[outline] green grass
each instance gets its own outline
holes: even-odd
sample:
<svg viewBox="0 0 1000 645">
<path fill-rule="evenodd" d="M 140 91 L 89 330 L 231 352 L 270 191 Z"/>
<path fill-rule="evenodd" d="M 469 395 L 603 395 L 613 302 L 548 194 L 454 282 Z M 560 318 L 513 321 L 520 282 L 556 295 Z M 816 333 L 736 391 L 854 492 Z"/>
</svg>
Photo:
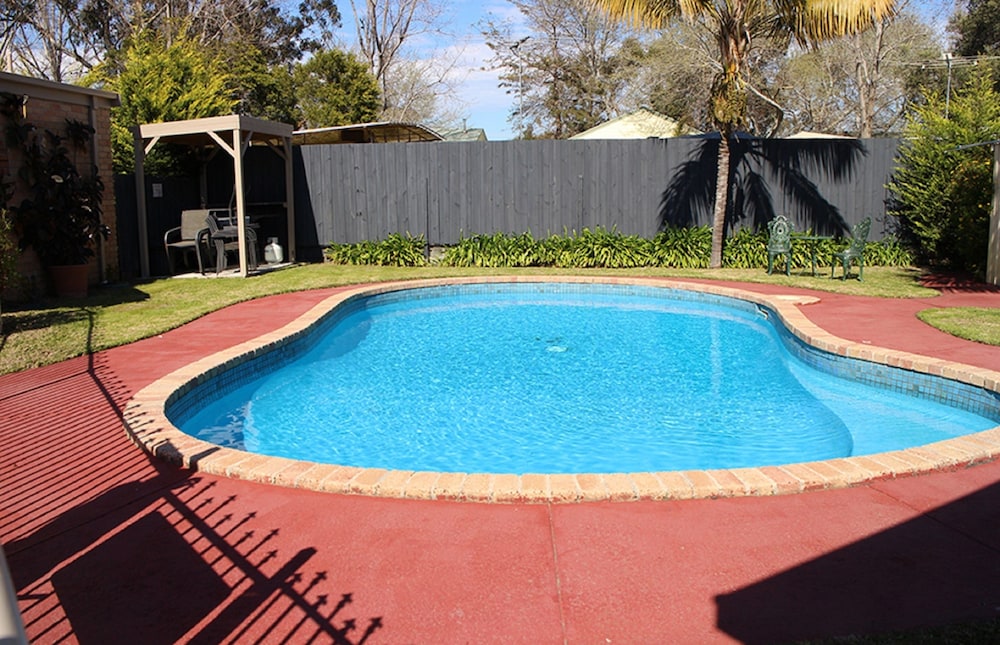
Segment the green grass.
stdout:
<svg viewBox="0 0 1000 645">
<path fill-rule="evenodd" d="M 790 277 L 777 274 L 769 276 L 761 269 L 683 270 L 656 269 L 596 270 L 538 268 L 516 269 L 459 268 L 430 266 L 417 268 L 337 265 L 327 263 L 300 266 L 245 279 L 166 279 L 95 289 L 90 298 L 74 300 L 49 300 L 20 307 L 5 304 L 3 315 L 3 333 L 0 337 L 0 374 L 41 366 L 160 334 L 227 305 L 263 296 L 293 291 L 379 281 L 439 277 L 496 275 L 616 275 L 686 277 L 777 284 L 843 293 L 887 297 L 926 297 L 937 292 L 919 286 L 920 271 L 913 269 L 873 267 L 865 270 L 865 282 L 830 280 L 828 273 L 813 277 L 807 273 L 795 272 Z"/>
<path fill-rule="evenodd" d="M 1000 345 L 1000 310 L 994 309 L 967 307 L 957 307 L 944 309 L 928 309 L 918 313 L 918 319 L 945 332 L 964 339 L 992 345 Z"/>
</svg>

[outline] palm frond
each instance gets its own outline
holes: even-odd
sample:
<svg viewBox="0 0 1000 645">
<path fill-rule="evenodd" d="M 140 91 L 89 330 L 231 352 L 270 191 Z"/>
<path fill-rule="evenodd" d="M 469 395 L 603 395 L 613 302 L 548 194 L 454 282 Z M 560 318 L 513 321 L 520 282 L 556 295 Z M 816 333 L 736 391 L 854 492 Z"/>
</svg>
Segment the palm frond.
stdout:
<svg viewBox="0 0 1000 645">
<path fill-rule="evenodd" d="M 793 168 L 807 173 L 818 172 L 834 180 L 842 181 L 851 179 L 858 163 L 868 152 L 862 143 L 855 139 L 759 139 L 753 141 L 754 155 L 764 158 L 770 166 Z"/>
<path fill-rule="evenodd" d="M 653 29 L 659 29 L 665 27 L 669 21 L 678 16 L 689 16 L 696 15 L 704 9 L 704 3 L 690 0 L 595 0 L 595 4 L 613 18 L 626 22 L 634 26 L 647 27 Z"/>
<path fill-rule="evenodd" d="M 755 231 L 762 230 L 775 214 L 773 199 L 768 184 L 762 173 L 752 169 L 746 169 L 735 181 L 738 199 L 734 200 L 733 219 L 750 220 L 750 228 Z"/>
<path fill-rule="evenodd" d="M 776 6 L 793 27 L 793 31 L 799 39 L 808 42 L 816 42 L 848 34 L 858 33 L 870 27 L 877 21 L 892 15 L 896 12 L 896 0 L 789 0 L 776 3 Z"/>
<path fill-rule="evenodd" d="M 702 212 L 709 213 L 714 202 L 717 162 L 718 140 L 710 140 L 706 139 L 679 168 L 661 197 L 660 210 L 659 215 L 662 229 L 673 227 L 693 227 L 699 219 L 698 214 Z"/>
</svg>

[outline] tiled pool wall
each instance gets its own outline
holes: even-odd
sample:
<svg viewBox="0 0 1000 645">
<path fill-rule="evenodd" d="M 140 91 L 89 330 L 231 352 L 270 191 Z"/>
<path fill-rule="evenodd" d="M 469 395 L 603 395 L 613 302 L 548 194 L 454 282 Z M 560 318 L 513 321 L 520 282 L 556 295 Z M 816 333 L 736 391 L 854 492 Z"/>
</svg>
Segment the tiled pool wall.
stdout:
<svg viewBox="0 0 1000 645">
<path fill-rule="evenodd" d="M 187 383 L 168 397 L 165 408 L 168 417 L 179 425 L 207 400 L 224 396 L 307 352 L 317 338 L 357 311 L 381 305 L 459 295 L 515 294 L 521 293 L 637 296 L 718 305 L 767 319 L 788 351 L 810 367 L 840 377 L 953 406 L 1000 422 L 1000 394 L 984 388 L 938 376 L 836 354 L 814 347 L 792 334 L 773 309 L 759 303 L 730 296 L 669 287 L 630 284 L 555 282 L 481 282 L 394 289 L 380 293 L 354 295 L 338 305 L 309 328 L 235 359 Z"/>
<path fill-rule="evenodd" d="M 974 385 L 939 376 L 831 353 L 812 346 L 797 337 L 780 321 L 776 321 L 774 327 L 790 353 L 810 367 L 842 378 L 901 393 L 911 396 L 944 404 L 971 412 L 1000 423 L 1000 394 Z"/>
<path fill-rule="evenodd" d="M 366 308 L 368 299 L 372 296 L 355 295 L 340 304 L 307 329 L 295 333 L 259 349 L 251 354 L 244 354 L 190 381 L 170 395 L 166 402 L 165 410 L 168 417 L 178 425 L 199 409 L 206 400 L 225 396 L 245 385 L 264 374 L 268 373 L 298 358 L 312 347 L 313 339 L 327 332 L 353 313 Z"/>
</svg>

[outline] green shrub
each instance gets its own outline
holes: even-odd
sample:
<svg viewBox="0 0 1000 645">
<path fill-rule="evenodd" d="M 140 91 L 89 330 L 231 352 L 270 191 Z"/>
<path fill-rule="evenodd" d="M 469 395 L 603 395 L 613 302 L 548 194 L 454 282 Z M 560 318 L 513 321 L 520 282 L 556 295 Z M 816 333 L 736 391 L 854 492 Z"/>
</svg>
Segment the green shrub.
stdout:
<svg viewBox="0 0 1000 645">
<path fill-rule="evenodd" d="M 464 267 L 519 267 L 536 266 L 540 264 L 536 249 L 537 243 L 529 232 L 511 236 L 498 232 L 491 235 L 480 234 L 469 237 L 462 236 L 457 244 L 447 249 L 440 263 L 447 266 Z"/>
<path fill-rule="evenodd" d="M 742 269 L 766 266 L 767 262 L 767 254 L 766 249 L 767 237 L 766 233 L 755 232 L 750 229 L 741 229 L 726 240 L 723 252 L 723 266 Z M 793 257 L 798 246 L 793 244 Z M 795 266 L 794 257 L 791 265 Z"/>
<path fill-rule="evenodd" d="M 422 266 L 427 263 L 425 255 L 426 242 L 423 236 L 413 237 L 408 232 L 405 236 L 394 232 L 381 242 L 366 241 L 352 244 L 331 243 L 326 250 L 326 258 L 333 263 L 349 265 L 408 266 Z"/>
<path fill-rule="evenodd" d="M 711 249 L 711 228 L 707 226 L 687 228 L 672 228 L 666 229 L 657 234 L 651 241 L 650 247 L 651 261 L 651 266 L 677 268 L 708 268 Z"/>
<path fill-rule="evenodd" d="M 613 229 L 609 231 L 599 227 L 592 231 L 587 228 L 573 238 L 565 266 L 584 268 L 635 268 L 650 264 L 649 241 L 635 236 L 626 236 Z"/>
<path fill-rule="evenodd" d="M 489 268 L 544 267 L 577 268 L 625 268 L 648 267 L 675 268 L 707 268 L 711 249 L 711 229 L 704 227 L 672 228 L 660 232 L 650 239 L 598 227 L 536 240 L 529 232 L 513 235 L 501 233 L 462 236 L 458 243 L 446 249 L 440 261 L 444 266 Z M 383 242 L 364 242 L 356 244 L 332 244 L 327 250 L 328 259 L 339 264 L 418 266 L 426 263 L 423 256 L 424 242 L 422 237 L 392 235 Z M 744 229 L 728 238 L 724 253 L 724 266 L 744 269 L 767 267 L 766 234 Z M 898 240 L 892 238 L 867 244 L 865 264 L 869 266 L 909 266 L 913 256 Z M 844 241 L 823 240 L 816 242 L 818 265 L 829 266 L 832 252 L 845 248 Z M 794 241 L 792 267 L 806 268 L 811 265 L 810 246 Z"/>
<path fill-rule="evenodd" d="M 877 242 L 870 241 L 866 244 L 865 253 L 865 263 L 874 266 L 885 266 L 902 267 L 911 266 L 914 260 L 913 252 L 908 248 L 896 237 L 889 237 Z"/>
<path fill-rule="evenodd" d="M 945 101 L 940 95 L 930 95 L 925 104 L 915 109 L 904 130 L 905 139 L 897 158 L 898 167 L 888 186 L 890 193 L 890 214 L 898 217 L 904 241 L 913 247 L 920 261 L 965 271 L 984 272 L 987 252 L 986 246 L 993 189 L 991 147 L 977 144 L 1000 139 L 1000 94 L 994 88 L 988 74 L 979 74 L 954 94 L 946 113 Z"/>
<path fill-rule="evenodd" d="M 571 267 L 573 254 L 574 238 L 566 234 L 562 235 L 552 235 L 537 242 L 537 251 L 536 251 L 540 266 L 559 267 Z"/>
</svg>

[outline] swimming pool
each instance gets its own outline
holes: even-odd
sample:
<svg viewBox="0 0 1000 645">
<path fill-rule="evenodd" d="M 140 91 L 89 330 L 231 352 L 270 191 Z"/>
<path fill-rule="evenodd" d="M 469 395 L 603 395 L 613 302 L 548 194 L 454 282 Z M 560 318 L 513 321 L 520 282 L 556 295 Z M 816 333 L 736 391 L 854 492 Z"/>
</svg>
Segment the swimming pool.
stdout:
<svg viewBox="0 0 1000 645">
<path fill-rule="evenodd" d="M 811 366 L 797 356 L 804 348 L 761 308 L 741 300 L 641 285 L 514 284 L 425 287 L 356 299 L 314 332 L 294 359 L 255 368 L 253 377 L 226 394 L 213 382 L 202 386 L 213 398 L 189 395 L 193 402 L 178 401 L 167 414 L 182 431 L 215 444 L 268 455 L 371 468 L 423 471 L 501 473 L 604 473 L 752 467 L 821 460 L 903 449 L 988 429 L 1000 420 L 985 400 L 978 411 L 950 406 L 931 394 L 913 396 L 891 388 L 889 375 L 864 381 L 846 376 L 835 358 L 816 352 Z"/>
<path fill-rule="evenodd" d="M 623 499 L 690 495 L 701 475 L 694 471 L 612 473 L 609 467 L 603 475 L 526 475 L 449 473 L 412 468 L 358 467 L 354 464 L 329 466 L 278 457 L 265 457 L 213 446 L 178 433 L 163 413 L 169 407 L 174 417 L 198 406 L 199 400 L 217 398 L 245 385 L 249 375 L 262 372 L 268 362 L 284 362 L 288 356 L 304 353 L 310 333 L 357 312 L 360 300 L 381 294 L 382 305 L 413 296 L 398 290 L 406 286 L 433 286 L 408 284 L 358 288 L 335 297 L 290 327 L 245 346 L 237 347 L 179 371 L 156 385 L 157 396 L 137 397 L 135 409 L 145 408 L 143 428 L 128 426 L 143 446 L 168 458 L 212 472 L 258 478 L 279 483 L 333 490 L 407 496 L 481 499 L 476 489 L 485 483 L 489 499 L 512 498 L 579 499 L 602 498 Z M 996 408 L 995 384 L 985 388 L 981 375 L 971 375 L 963 382 L 922 372 L 941 372 L 941 365 L 921 365 L 920 358 L 842 342 L 811 326 L 798 309 L 784 300 L 726 289 L 660 281 L 655 287 L 681 287 L 682 297 L 703 302 L 719 296 L 735 297 L 742 314 L 758 326 L 766 315 L 784 323 L 777 326 L 781 342 L 806 361 L 825 361 L 827 371 L 840 371 L 899 390 L 916 391 L 924 398 L 941 399 L 995 419 Z M 805 469 L 794 463 L 779 470 L 741 466 L 724 471 L 710 464 L 706 472 L 715 495 L 772 493 L 848 484 L 875 477 L 910 472 L 983 458 L 984 449 L 960 438 L 936 442 L 948 454 L 934 464 L 920 455 L 929 449 L 893 450 L 868 458 L 831 456 Z M 559 360 L 575 350 L 542 338 L 546 358 Z M 593 298 L 595 280 L 563 281 L 558 289 L 587 291 L 587 299 Z M 501 279 L 479 284 L 474 288 L 486 292 L 520 289 Z M 858 361 L 848 356 L 866 354 L 896 367 Z M 651 289 L 651 282 L 638 280 L 627 288 L 633 291 Z M 688 490 L 680 493 L 669 483 L 676 481 Z M 979 442 L 993 431 L 975 434 Z M 160 415 L 151 424 L 148 412 Z M 831 464 L 836 473 L 824 473 Z"/>
</svg>

